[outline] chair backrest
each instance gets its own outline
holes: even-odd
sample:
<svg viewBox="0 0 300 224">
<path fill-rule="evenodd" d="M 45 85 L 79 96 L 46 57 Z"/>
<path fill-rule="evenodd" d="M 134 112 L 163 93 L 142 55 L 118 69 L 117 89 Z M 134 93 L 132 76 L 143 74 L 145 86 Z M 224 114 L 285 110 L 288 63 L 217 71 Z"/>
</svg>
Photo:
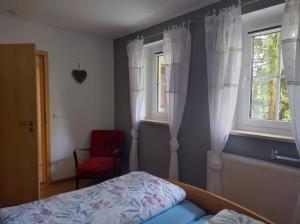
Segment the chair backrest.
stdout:
<svg viewBox="0 0 300 224">
<path fill-rule="evenodd" d="M 116 130 L 93 130 L 91 133 L 91 143 L 90 154 L 92 157 L 95 156 L 112 156 L 113 150 L 118 149 L 122 150 L 124 137 L 124 132 Z"/>
</svg>

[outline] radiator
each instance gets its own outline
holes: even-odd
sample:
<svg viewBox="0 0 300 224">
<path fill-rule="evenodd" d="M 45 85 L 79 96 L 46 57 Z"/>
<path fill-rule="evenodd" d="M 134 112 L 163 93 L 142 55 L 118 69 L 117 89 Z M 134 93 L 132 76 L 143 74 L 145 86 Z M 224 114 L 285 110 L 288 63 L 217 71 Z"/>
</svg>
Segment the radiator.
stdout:
<svg viewBox="0 0 300 224">
<path fill-rule="evenodd" d="M 224 190 L 224 197 L 236 202 L 268 218 L 276 223 L 283 224 L 289 224 L 293 216 L 294 208 L 296 206 L 297 196 L 300 191 L 300 169 L 288 167 L 254 159 L 223 153 L 224 168 L 222 172 L 222 182 Z"/>
</svg>

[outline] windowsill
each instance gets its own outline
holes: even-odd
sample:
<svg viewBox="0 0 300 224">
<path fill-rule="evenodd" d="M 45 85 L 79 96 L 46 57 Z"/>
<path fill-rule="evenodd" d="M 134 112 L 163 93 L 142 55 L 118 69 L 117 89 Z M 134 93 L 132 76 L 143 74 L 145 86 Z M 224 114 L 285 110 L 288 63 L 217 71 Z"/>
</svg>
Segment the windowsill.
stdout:
<svg viewBox="0 0 300 224">
<path fill-rule="evenodd" d="M 167 121 L 156 120 L 148 119 L 143 119 L 142 122 L 147 123 L 161 125 L 168 126 L 169 125 Z"/>
<path fill-rule="evenodd" d="M 273 134 L 257 132 L 252 131 L 238 130 L 231 130 L 230 133 L 232 135 L 248 137 L 262 139 L 277 141 L 293 143 L 295 143 L 294 137 L 286 135 Z"/>
</svg>

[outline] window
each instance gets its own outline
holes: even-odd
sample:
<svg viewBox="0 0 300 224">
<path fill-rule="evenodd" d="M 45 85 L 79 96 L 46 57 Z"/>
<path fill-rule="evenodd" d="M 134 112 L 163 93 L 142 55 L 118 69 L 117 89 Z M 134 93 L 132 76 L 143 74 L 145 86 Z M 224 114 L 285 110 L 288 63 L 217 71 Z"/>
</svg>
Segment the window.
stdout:
<svg viewBox="0 0 300 224">
<path fill-rule="evenodd" d="M 271 134 L 288 135 L 292 136 L 291 117 L 288 99 L 284 68 L 282 59 L 280 29 L 284 4 L 282 4 L 242 15 L 243 35 L 243 60 L 242 69 L 235 120 L 235 128 L 241 130 L 251 131 Z"/>
<path fill-rule="evenodd" d="M 282 59 L 282 54 L 280 44 L 280 30 L 274 30 L 270 29 L 262 33 L 257 33 L 252 35 L 252 47 L 251 70 L 251 99 L 249 115 L 250 119 L 255 119 L 279 121 L 290 121 L 291 117 L 289 107 L 287 89 Z"/>
<path fill-rule="evenodd" d="M 158 41 L 144 46 L 143 60 L 145 75 L 145 81 L 146 85 L 145 94 L 145 102 L 146 106 L 145 115 L 145 119 L 149 120 L 153 120 L 167 122 L 167 109 L 166 86 L 166 70 L 164 56 L 162 52 L 162 41 Z"/>
</svg>

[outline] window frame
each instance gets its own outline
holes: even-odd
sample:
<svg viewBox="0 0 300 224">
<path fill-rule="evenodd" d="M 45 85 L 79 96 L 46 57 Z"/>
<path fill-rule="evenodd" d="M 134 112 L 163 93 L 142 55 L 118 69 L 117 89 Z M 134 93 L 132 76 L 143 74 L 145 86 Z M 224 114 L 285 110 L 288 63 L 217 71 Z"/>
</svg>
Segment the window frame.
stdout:
<svg viewBox="0 0 300 224">
<path fill-rule="evenodd" d="M 253 32 L 250 35 L 249 33 L 251 44 L 251 50 L 250 61 L 251 59 L 250 68 L 250 73 L 251 78 L 250 83 L 250 95 L 249 99 L 250 101 L 249 115 L 250 117 L 252 106 L 252 101 L 251 103 L 252 97 L 252 93 L 253 95 L 252 89 L 253 81 L 254 79 L 252 74 L 253 72 L 253 68 L 252 64 L 253 60 L 253 41 L 255 37 L 263 35 L 278 33 L 280 33 L 281 29 L 280 27 L 278 28 L 267 28 L 267 29 L 263 31 Z M 278 74 L 272 78 L 277 80 L 277 90 L 279 91 L 279 95 L 277 92 L 276 107 L 276 119 L 275 121 L 288 122 L 290 121 L 283 121 L 279 120 L 279 115 L 280 103 L 279 105 L 281 90 L 281 81 L 282 77 L 281 72 L 282 66 L 281 61 L 282 63 L 282 52 L 281 43 L 279 43 L 279 47 L 280 55 L 278 67 Z M 254 119 L 252 120 L 268 121 L 268 120 L 260 119 Z M 273 121 L 275 120 L 269 120 L 269 121 Z M 261 78 L 256 78 L 259 79 Z"/>
<path fill-rule="evenodd" d="M 158 109 L 158 72 L 158 57 L 163 55 L 162 50 L 162 41 L 158 41 L 151 43 L 144 46 L 145 48 L 143 58 L 143 62 L 145 70 L 145 91 L 145 120 L 152 120 L 165 123 L 168 122 L 168 112 L 159 112 Z"/>
<path fill-rule="evenodd" d="M 236 110 L 235 123 L 234 125 L 235 129 L 251 131 L 255 132 L 275 134 L 292 136 L 292 129 L 291 122 L 283 121 L 266 120 L 250 119 L 251 104 L 252 84 L 252 50 L 253 48 L 252 43 L 253 37 L 262 34 L 272 33 L 280 31 L 280 28 L 273 28 L 281 25 L 277 23 L 270 23 L 266 22 L 263 27 L 258 27 L 252 26 L 248 24 L 243 24 L 243 55 L 241 77 L 240 82 L 240 86 L 238 96 L 238 100 Z M 260 24 L 264 24 L 264 19 L 260 17 Z M 264 28 L 264 31 L 252 32 L 250 31 L 256 30 L 260 30 Z"/>
</svg>

